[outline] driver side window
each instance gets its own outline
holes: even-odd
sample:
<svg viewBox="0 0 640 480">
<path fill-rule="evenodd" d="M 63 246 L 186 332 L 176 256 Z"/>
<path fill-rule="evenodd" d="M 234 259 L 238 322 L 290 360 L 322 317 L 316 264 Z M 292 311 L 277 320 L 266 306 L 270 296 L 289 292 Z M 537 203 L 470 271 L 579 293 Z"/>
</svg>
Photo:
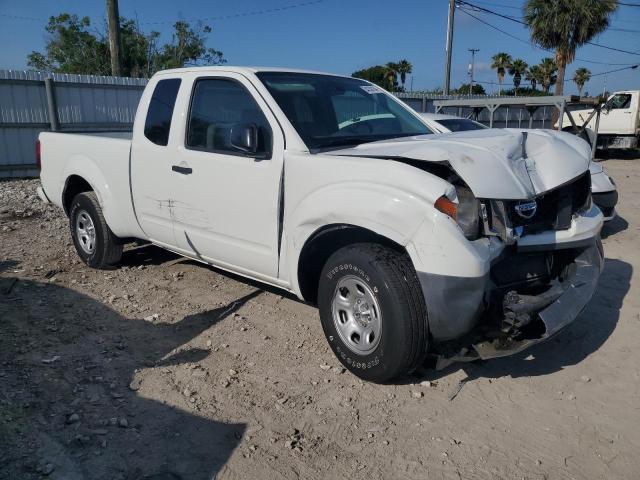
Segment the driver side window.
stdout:
<svg viewBox="0 0 640 480">
<path fill-rule="evenodd" d="M 238 155 L 245 155 L 232 143 L 232 129 L 242 126 L 251 125 L 257 128 L 257 155 L 268 155 L 271 151 L 271 130 L 268 122 L 262 111 L 249 92 L 238 82 L 228 79 L 198 79 L 194 86 L 188 120 L 186 140 L 186 147 L 190 149 Z"/>
<path fill-rule="evenodd" d="M 610 109 L 629 109 L 631 102 L 631 94 L 617 94 L 612 97 L 609 102 Z"/>
</svg>

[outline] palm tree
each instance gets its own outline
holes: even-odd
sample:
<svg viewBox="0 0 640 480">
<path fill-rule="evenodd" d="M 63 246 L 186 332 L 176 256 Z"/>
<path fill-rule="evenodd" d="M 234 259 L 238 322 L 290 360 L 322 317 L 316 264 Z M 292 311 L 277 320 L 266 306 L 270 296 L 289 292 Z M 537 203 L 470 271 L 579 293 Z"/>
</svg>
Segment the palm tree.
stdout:
<svg viewBox="0 0 640 480">
<path fill-rule="evenodd" d="M 562 95 L 565 76 L 566 65 L 571 63 L 575 58 L 576 49 L 589 42 L 609 26 L 609 18 L 617 8 L 618 4 L 617 0 L 527 0 L 524 9 L 524 19 L 529 27 L 532 41 L 544 49 L 555 49 L 555 58 L 558 68 L 558 77 L 556 85 L 556 95 Z"/>
<path fill-rule="evenodd" d="M 540 69 L 540 65 L 534 65 L 529 67 L 525 74 L 525 79 L 530 82 L 532 89 L 536 90 L 538 84 L 542 84 L 542 78 Z"/>
<path fill-rule="evenodd" d="M 402 86 L 403 91 L 404 90 L 406 78 L 406 75 L 412 73 L 412 64 L 408 60 L 404 59 L 397 62 L 397 71 L 400 76 Z"/>
<path fill-rule="evenodd" d="M 573 80 L 576 84 L 580 97 L 582 94 L 582 90 L 586 82 L 590 81 L 591 75 L 591 71 L 586 68 L 582 67 L 577 69 L 574 73 Z"/>
<path fill-rule="evenodd" d="M 397 78 L 399 67 L 397 63 L 392 62 L 388 62 L 385 66 L 384 80 L 388 87 L 387 90 L 391 92 L 395 90 L 397 82 Z"/>
<path fill-rule="evenodd" d="M 509 74 L 513 76 L 513 81 L 515 89 L 515 95 L 517 96 L 519 86 L 521 85 L 522 76 L 526 74 L 528 68 L 528 64 L 523 60 L 518 58 L 512 61 L 509 66 L 508 70 Z"/>
<path fill-rule="evenodd" d="M 553 58 L 548 57 L 543 59 L 539 65 L 540 73 L 540 77 L 544 93 L 549 93 L 550 87 L 558 81 L 558 66 Z"/>
<path fill-rule="evenodd" d="M 496 70 L 498 78 L 499 86 L 499 92 L 501 95 L 502 89 L 502 85 L 506 71 L 510 67 L 512 60 L 511 56 L 506 53 L 503 52 L 495 54 L 492 58 L 492 63 L 491 68 Z"/>
</svg>

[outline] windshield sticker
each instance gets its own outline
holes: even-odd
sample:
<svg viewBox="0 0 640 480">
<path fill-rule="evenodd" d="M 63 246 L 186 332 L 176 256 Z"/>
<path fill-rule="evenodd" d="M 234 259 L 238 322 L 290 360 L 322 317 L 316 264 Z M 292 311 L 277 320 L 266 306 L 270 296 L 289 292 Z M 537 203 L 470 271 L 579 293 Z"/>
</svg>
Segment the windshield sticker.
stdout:
<svg viewBox="0 0 640 480">
<path fill-rule="evenodd" d="M 382 91 L 379 87 L 372 85 L 360 85 L 361 89 L 370 94 L 377 94 L 382 93 Z"/>
</svg>

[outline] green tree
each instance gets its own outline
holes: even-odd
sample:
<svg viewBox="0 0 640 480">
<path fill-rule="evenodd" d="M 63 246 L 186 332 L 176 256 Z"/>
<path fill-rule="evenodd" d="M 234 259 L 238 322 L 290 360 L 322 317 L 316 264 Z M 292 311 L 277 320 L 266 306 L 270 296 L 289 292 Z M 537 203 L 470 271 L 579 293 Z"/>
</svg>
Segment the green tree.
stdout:
<svg viewBox="0 0 640 480">
<path fill-rule="evenodd" d="M 388 91 L 392 92 L 398 90 L 398 84 L 397 80 L 398 74 L 398 64 L 393 62 L 388 62 L 385 66 L 385 87 Z"/>
<path fill-rule="evenodd" d="M 530 87 L 520 87 L 518 90 L 518 96 L 545 96 L 549 95 L 549 94 L 537 89 L 535 90 Z M 502 95 L 505 96 L 515 96 L 515 88 L 510 88 L 512 89 L 507 89 L 503 90 Z"/>
<path fill-rule="evenodd" d="M 408 60 L 404 59 L 397 62 L 397 71 L 400 76 L 401 85 L 403 90 L 405 89 L 406 75 L 411 74 L 413 66 Z"/>
<path fill-rule="evenodd" d="M 380 65 L 376 65 L 370 67 L 353 72 L 351 76 L 355 78 L 360 78 L 366 80 L 375 84 L 383 88 L 386 88 L 386 78 L 385 80 L 386 68 Z"/>
<path fill-rule="evenodd" d="M 540 72 L 541 84 L 545 93 L 549 92 L 551 86 L 555 84 L 558 80 L 558 67 L 554 59 L 549 57 L 545 57 L 539 65 Z"/>
<path fill-rule="evenodd" d="M 530 82 L 532 89 L 536 90 L 538 84 L 542 84 L 542 76 L 541 71 L 539 65 L 533 65 L 528 68 L 525 74 L 525 79 Z"/>
<path fill-rule="evenodd" d="M 188 65 L 217 65 L 225 62 L 222 52 L 205 46 L 204 36 L 213 30 L 207 25 L 201 25 L 196 29 L 192 28 L 186 21 L 179 21 L 174 24 L 174 31 L 171 42 L 164 45 L 158 55 L 159 59 L 160 69 L 179 68 Z"/>
<path fill-rule="evenodd" d="M 579 95 L 582 95 L 582 91 L 586 83 L 590 80 L 591 76 L 591 72 L 587 68 L 581 67 L 575 71 L 573 76 L 573 80 L 577 86 Z"/>
<path fill-rule="evenodd" d="M 504 79 L 506 73 L 510 66 L 512 61 L 512 57 L 509 54 L 502 52 L 496 54 L 492 57 L 492 61 L 491 68 L 496 70 L 497 75 L 499 84 L 499 93 L 502 94 L 502 86 Z"/>
<path fill-rule="evenodd" d="M 63 13 L 55 17 L 51 16 L 45 30 L 48 35 L 46 48 L 44 53 L 34 51 L 28 55 L 28 65 L 36 69 L 63 73 L 109 75 L 110 71 L 109 49 L 108 43 L 104 37 L 98 37 L 89 31 L 90 21 L 88 17 L 80 17 L 66 13 Z"/>
<path fill-rule="evenodd" d="M 558 69 L 558 75 L 555 94 L 562 95 L 566 68 L 575 58 L 576 50 L 590 41 L 609 27 L 609 18 L 617 8 L 618 2 L 614 0 L 527 0 L 524 6 L 524 18 L 529 28 L 532 41 L 543 48 L 555 50 L 555 59 Z"/>
<path fill-rule="evenodd" d="M 183 21 L 175 22 L 171 42 L 159 46 L 159 32 L 152 31 L 146 35 L 133 20 L 121 18 L 120 23 L 122 50 L 121 62 L 123 75 L 138 77 L 149 77 L 158 70 L 196 64 L 216 65 L 226 62 L 221 51 L 206 47 L 207 34 L 211 33 L 211 27 L 200 23 L 194 27 Z M 55 17 L 51 17 L 45 29 L 48 35 L 44 52 L 33 52 L 28 55 L 28 65 L 36 69 L 61 73 L 110 75 L 110 63 L 108 39 L 104 32 L 92 30 L 89 18 L 63 13 Z"/>
<path fill-rule="evenodd" d="M 525 76 L 528 69 L 528 64 L 523 60 L 518 58 L 512 61 L 509 66 L 508 70 L 509 74 L 513 76 L 513 81 L 515 89 L 515 95 L 517 96 L 519 87 L 521 83 L 523 74 Z"/>
<path fill-rule="evenodd" d="M 470 83 L 463 83 L 459 88 L 455 89 L 450 92 L 453 95 L 469 95 L 470 93 Z M 473 88 L 471 94 L 478 95 L 486 95 L 486 91 L 482 85 L 474 83 Z"/>
</svg>

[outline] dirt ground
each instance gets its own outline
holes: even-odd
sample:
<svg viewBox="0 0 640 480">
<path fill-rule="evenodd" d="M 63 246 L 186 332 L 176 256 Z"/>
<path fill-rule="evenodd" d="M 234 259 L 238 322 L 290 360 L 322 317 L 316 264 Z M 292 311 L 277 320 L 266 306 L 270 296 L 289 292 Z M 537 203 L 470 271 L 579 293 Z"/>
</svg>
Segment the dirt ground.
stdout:
<svg viewBox="0 0 640 480">
<path fill-rule="evenodd" d="M 229 275 L 150 246 L 128 248 L 121 269 L 95 272 L 78 261 L 70 240 L 66 218 L 56 207 L 42 205 L 35 195 L 36 180 L 0 181 L 0 478 L 5 479 L 280 479 L 634 479 L 640 471 L 640 160 L 609 160 L 604 167 L 616 179 L 621 196 L 618 217 L 603 229 L 606 262 L 597 293 L 580 318 L 552 340 L 515 357 L 451 367 L 442 372 L 423 370 L 390 386 L 364 383 L 342 369 L 325 342 L 316 310 L 282 293 Z"/>
</svg>

